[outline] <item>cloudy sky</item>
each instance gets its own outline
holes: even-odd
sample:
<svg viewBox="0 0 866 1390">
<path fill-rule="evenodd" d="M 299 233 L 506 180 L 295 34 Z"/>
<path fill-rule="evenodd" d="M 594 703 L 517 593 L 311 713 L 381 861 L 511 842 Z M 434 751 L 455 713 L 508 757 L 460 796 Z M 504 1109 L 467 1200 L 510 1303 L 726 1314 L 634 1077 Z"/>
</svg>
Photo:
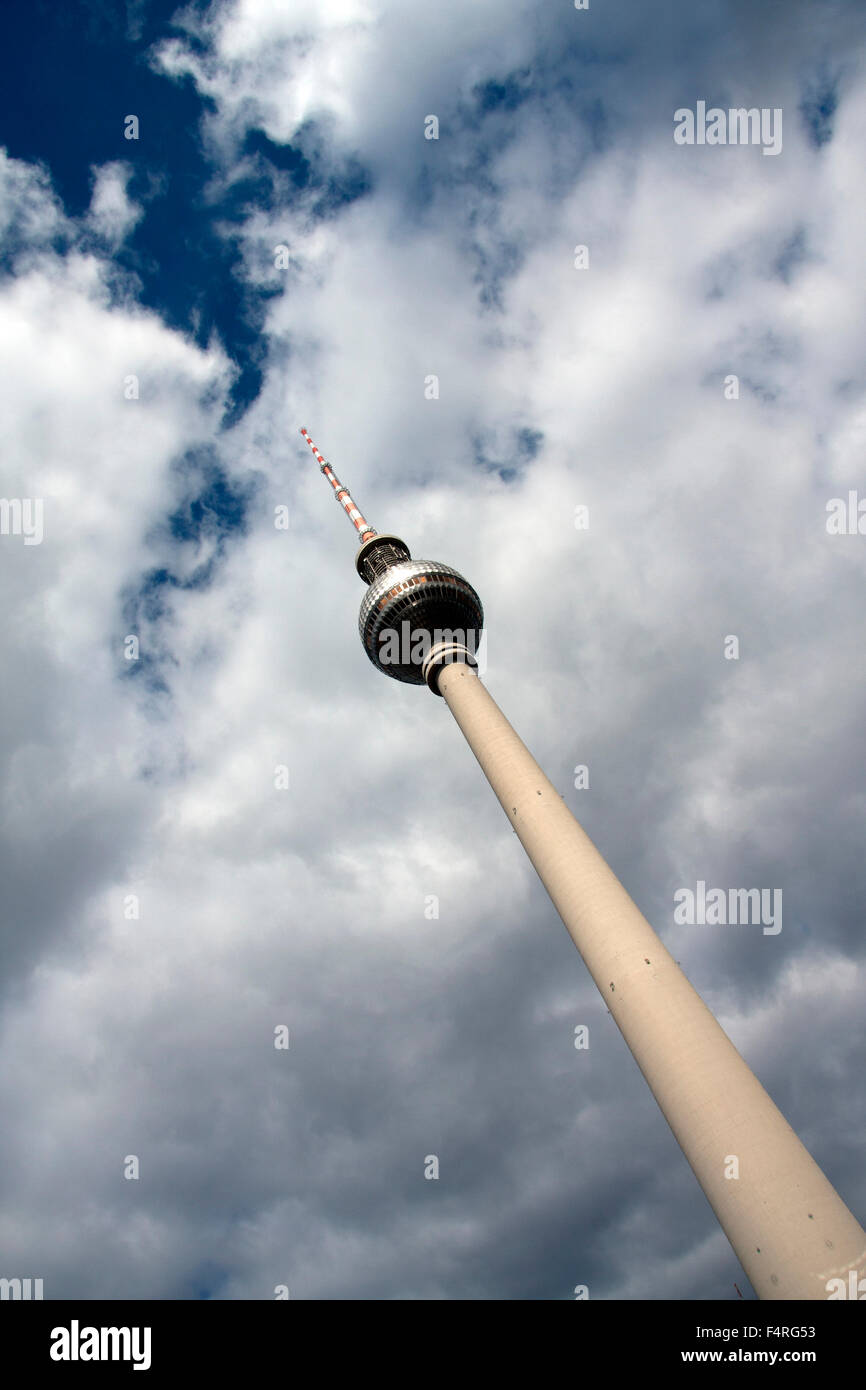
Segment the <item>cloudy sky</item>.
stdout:
<svg viewBox="0 0 866 1390">
<path fill-rule="evenodd" d="M 284 1285 L 293 1299 L 569 1300 L 585 1284 L 591 1299 L 733 1299 L 754 1294 L 610 1016 L 443 701 L 375 673 L 358 642 L 354 535 L 297 431 L 304 424 L 376 527 L 466 574 L 486 605 L 488 688 L 850 1207 L 866 1211 L 863 990 L 866 535 L 857 534 L 857 497 L 866 495 L 866 285 L 863 274 L 866 21 L 860 0 L 682 0 L 665 6 L 520 0 L 219 0 L 178 9 L 162 0 L 53 4 L 6 0 L 0 61 L 0 404 L 3 498 L 0 1014 L 0 1276 L 43 1278 L 46 1298 L 269 1299 Z M 698 884 L 781 891 L 783 929 L 675 923 L 675 892 Z M 676 142 L 674 112 L 699 106 L 780 111 L 781 146 Z M 828 504 L 853 494 L 853 525 L 828 530 Z"/>
</svg>

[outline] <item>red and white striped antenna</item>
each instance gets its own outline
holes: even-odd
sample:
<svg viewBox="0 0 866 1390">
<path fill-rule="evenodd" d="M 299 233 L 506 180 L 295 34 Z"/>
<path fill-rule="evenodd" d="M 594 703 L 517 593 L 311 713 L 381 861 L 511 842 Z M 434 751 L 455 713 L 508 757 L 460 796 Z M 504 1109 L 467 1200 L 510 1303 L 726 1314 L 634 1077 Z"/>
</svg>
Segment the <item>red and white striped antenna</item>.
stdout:
<svg viewBox="0 0 866 1390">
<path fill-rule="evenodd" d="M 342 505 L 359 535 L 362 543 L 374 537 L 378 534 L 365 519 L 347 490 L 340 482 L 304 427 L 300 432 L 308 444 L 322 471 L 334 490 L 337 499 Z"/>
</svg>

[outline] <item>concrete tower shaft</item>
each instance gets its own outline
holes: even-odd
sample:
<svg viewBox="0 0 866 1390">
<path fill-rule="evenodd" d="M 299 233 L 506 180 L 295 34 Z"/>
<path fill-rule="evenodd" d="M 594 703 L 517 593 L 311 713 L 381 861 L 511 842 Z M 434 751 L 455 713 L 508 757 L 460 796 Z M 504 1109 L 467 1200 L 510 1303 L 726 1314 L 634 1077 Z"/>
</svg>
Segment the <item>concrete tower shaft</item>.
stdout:
<svg viewBox="0 0 866 1390">
<path fill-rule="evenodd" d="M 761 1299 L 827 1300 L 828 1281 L 866 1275 L 866 1233 L 798 1138 L 468 664 L 450 664 L 437 671 L 438 686 L 581 955 L 756 1292 Z"/>
</svg>

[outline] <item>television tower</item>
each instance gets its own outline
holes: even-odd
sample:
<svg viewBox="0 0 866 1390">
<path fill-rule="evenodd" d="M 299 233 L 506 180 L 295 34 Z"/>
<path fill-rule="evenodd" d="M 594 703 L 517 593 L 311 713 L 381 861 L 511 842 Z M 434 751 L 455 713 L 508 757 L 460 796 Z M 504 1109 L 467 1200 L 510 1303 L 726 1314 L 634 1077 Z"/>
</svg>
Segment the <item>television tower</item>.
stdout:
<svg viewBox="0 0 866 1390">
<path fill-rule="evenodd" d="M 484 619 L 479 595 L 457 571 L 436 562 L 412 561 L 406 544 L 394 535 L 380 535 L 370 526 L 304 429 L 300 430 L 362 540 L 354 564 L 368 588 L 360 607 L 359 628 L 366 655 L 383 673 L 401 681 L 426 685 L 447 703 L 581 955 L 758 1296 L 776 1301 L 866 1297 L 866 1233 L 798 1138 L 479 680 L 475 655 Z"/>
</svg>

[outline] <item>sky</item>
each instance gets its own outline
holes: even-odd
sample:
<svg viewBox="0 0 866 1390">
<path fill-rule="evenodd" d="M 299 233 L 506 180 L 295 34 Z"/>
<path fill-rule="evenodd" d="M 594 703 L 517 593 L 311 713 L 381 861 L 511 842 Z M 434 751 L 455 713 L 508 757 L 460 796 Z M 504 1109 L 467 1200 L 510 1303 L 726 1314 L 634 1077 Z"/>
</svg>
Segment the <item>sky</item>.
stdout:
<svg viewBox="0 0 866 1390">
<path fill-rule="evenodd" d="M 486 686 L 847 1204 L 866 1215 L 863 989 L 866 514 L 866 283 L 863 276 L 866 20 L 860 0 L 678 0 L 666 6 L 509 0 L 337 0 L 87 3 L 5 0 L 0 58 L 0 421 L 2 428 L 0 870 L 0 1276 L 42 1278 L 47 1299 L 564 1300 L 734 1300 L 755 1295 L 637 1067 L 443 700 L 377 674 L 357 639 L 356 537 L 297 431 L 304 425 L 374 526 L 467 575 L 486 608 Z M 675 921 L 677 893 L 709 888 L 775 890 L 781 928 Z M 676 111 L 764 110 L 780 141 L 678 143 Z"/>
</svg>

